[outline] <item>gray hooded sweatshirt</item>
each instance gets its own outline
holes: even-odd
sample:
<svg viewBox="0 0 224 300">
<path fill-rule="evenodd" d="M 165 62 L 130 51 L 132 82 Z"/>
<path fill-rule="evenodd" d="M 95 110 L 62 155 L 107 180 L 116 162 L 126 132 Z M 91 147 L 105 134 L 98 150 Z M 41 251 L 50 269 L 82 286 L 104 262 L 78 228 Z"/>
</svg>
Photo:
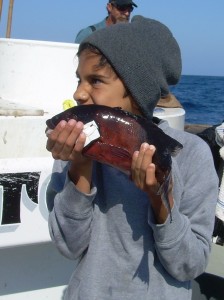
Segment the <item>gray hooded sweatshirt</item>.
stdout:
<svg viewBox="0 0 224 300">
<path fill-rule="evenodd" d="M 172 173 L 174 185 L 173 195 L 175 204 L 172 210 L 172 223 L 169 216 L 164 224 L 156 224 L 152 209 L 146 195 L 134 185 L 127 175 L 111 167 L 98 163 L 94 163 L 93 180 L 93 187 L 90 194 L 84 194 L 78 191 L 67 175 L 68 162 L 55 161 L 52 177 L 48 187 L 47 196 L 48 205 L 50 210 L 49 221 L 50 235 L 56 246 L 63 255 L 70 259 L 76 260 L 77 265 L 72 275 L 64 299 L 75 300 L 146 300 L 154 299 L 161 300 L 191 300 L 191 280 L 201 274 L 207 266 L 211 245 L 216 203 L 218 195 L 218 180 L 215 170 L 210 150 L 206 143 L 197 136 L 170 128 L 166 121 L 161 121 L 159 127 L 183 144 L 183 149 L 172 161 Z"/>
</svg>

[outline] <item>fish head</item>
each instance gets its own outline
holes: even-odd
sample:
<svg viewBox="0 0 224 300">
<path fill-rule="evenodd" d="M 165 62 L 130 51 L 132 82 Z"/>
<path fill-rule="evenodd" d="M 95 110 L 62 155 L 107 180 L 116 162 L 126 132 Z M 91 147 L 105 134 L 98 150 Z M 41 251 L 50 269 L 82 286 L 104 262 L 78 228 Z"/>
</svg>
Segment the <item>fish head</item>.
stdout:
<svg viewBox="0 0 224 300">
<path fill-rule="evenodd" d="M 64 111 L 54 116 L 46 121 L 48 128 L 53 129 L 56 127 L 59 122 L 63 120 L 65 121 L 69 121 L 70 119 L 74 119 L 74 120 L 83 122 L 85 124 L 94 120 L 94 118 L 97 112 L 101 110 L 100 109 L 99 105 L 96 105 L 92 104 L 90 105 L 85 105 L 75 106 Z"/>
</svg>

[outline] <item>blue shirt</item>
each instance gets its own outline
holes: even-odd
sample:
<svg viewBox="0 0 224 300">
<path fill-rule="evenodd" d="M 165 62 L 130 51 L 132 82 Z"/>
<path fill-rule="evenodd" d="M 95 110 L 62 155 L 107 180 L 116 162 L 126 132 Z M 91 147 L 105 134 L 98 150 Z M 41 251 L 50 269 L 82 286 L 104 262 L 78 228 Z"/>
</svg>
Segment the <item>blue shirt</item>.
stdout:
<svg viewBox="0 0 224 300">
<path fill-rule="evenodd" d="M 85 28 L 81 30 L 80 30 L 75 39 L 75 43 L 79 44 L 80 43 L 88 36 L 91 35 L 94 30 L 91 27 L 91 26 L 89 26 Z M 106 18 L 100 22 L 93 25 L 92 26 L 95 27 L 95 30 L 98 30 L 106 27 L 107 26 L 106 23 Z"/>
</svg>

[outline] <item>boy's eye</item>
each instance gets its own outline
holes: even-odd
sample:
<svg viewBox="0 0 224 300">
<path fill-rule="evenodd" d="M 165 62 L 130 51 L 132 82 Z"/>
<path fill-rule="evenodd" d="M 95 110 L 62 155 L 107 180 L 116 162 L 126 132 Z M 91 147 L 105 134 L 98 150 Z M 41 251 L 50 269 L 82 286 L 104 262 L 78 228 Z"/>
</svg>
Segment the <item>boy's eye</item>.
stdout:
<svg viewBox="0 0 224 300">
<path fill-rule="evenodd" d="M 102 80 L 98 78 L 94 77 L 92 78 L 91 79 L 91 84 L 95 85 L 96 84 L 102 83 Z"/>
<path fill-rule="evenodd" d="M 93 85 L 97 85 L 102 83 L 103 82 L 100 78 L 94 77 L 92 77 L 88 79 L 89 84 Z M 82 81 L 79 77 L 77 81 L 78 87 L 82 82 Z"/>
</svg>

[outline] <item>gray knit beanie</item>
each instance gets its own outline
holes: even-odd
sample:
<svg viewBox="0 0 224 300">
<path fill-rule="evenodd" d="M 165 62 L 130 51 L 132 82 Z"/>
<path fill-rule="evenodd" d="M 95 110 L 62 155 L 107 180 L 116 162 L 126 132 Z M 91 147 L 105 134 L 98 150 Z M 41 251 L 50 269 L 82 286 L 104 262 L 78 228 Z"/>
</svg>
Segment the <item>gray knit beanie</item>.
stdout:
<svg viewBox="0 0 224 300">
<path fill-rule="evenodd" d="M 134 16 L 130 23 L 119 23 L 100 30 L 96 31 L 85 39 L 81 44 L 89 43 L 99 49 L 107 59 L 123 82 L 137 103 L 145 117 L 152 118 L 154 108 L 162 95 L 166 95 L 170 92 L 168 85 L 173 85 L 177 83 L 181 74 L 181 56 L 179 47 L 175 39 L 169 29 L 160 22 L 140 16 Z"/>
</svg>

